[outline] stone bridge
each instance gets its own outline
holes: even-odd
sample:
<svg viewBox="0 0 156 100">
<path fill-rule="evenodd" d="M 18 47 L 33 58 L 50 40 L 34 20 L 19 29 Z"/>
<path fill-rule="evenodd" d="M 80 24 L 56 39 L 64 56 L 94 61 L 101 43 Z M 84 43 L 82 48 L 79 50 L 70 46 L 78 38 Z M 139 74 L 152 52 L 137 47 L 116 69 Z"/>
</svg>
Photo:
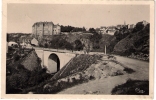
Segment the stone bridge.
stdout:
<svg viewBox="0 0 156 100">
<path fill-rule="evenodd" d="M 45 49 L 43 49 L 35 48 L 35 50 L 38 56 L 41 60 L 41 63 L 42 67 L 46 67 L 48 69 L 48 73 L 55 73 L 61 69 L 65 65 L 74 57 L 75 57 L 76 54 L 75 54 L 71 52 L 68 52 L 64 51 L 66 52 L 60 51 Z"/>
</svg>

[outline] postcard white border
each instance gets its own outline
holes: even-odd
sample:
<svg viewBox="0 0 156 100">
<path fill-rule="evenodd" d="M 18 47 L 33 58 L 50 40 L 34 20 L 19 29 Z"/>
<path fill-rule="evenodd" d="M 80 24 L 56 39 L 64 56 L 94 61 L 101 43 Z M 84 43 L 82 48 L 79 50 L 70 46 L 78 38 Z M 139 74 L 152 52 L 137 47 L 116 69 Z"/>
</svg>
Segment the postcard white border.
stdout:
<svg viewBox="0 0 156 100">
<path fill-rule="evenodd" d="M 95 0 L 76 0 L 78 1 L 70 0 L 13 0 L 3 0 L 2 3 L 2 35 L 1 40 L 2 38 L 1 51 L 2 52 L 1 59 L 2 57 L 1 64 L 1 98 L 22 98 L 41 99 L 47 99 L 45 98 L 56 99 L 151 99 L 153 98 L 154 86 L 154 1 L 132 1 L 134 0 L 128 1 L 113 1 Z M 67 95 L 49 94 L 5 94 L 5 90 L 6 70 L 5 65 L 6 67 L 6 42 L 7 24 L 7 4 L 9 3 L 19 3 L 24 4 L 22 3 L 32 4 L 30 3 L 39 4 L 100 4 L 109 5 L 107 4 L 120 5 L 150 5 L 150 60 L 149 64 L 150 64 L 149 72 L 150 76 L 149 74 L 150 89 L 149 94 L 148 96 L 142 95 Z"/>
</svg>

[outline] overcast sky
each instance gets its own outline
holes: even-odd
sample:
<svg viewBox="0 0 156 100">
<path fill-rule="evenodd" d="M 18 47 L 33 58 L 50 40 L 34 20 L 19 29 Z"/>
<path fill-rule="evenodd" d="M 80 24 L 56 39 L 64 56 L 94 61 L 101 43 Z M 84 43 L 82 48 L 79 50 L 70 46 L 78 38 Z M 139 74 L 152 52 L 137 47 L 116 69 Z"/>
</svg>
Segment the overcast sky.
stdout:
<svg viewBox="0 0 156 100">
<path fill-rule="evenodd" d="M 105 5 L 101 4 L 96 5 L 90 4 L 86 5 L 86 4 L 81 5 L 75 4 L 62 4 L 64 5 L 58 4 L 8 4 L 7 7 L 7 32 L 16 32 L 31 33 L 32 31 L 32 26 L 35 22 L 46 21 L 51 21 L 55 24 L 65 25 L 69 25 L 77 27 L 84 27 L 88 28 L 92 27 L 96 28 L 102 26 L 107 26 L 120 24 L 124 24 L 124 20 L 127 24 L 135 24 L 140 21 L 145 20 L 149 22 L 150 15 L 150 9 L 148 5 Z"/>
</svg>

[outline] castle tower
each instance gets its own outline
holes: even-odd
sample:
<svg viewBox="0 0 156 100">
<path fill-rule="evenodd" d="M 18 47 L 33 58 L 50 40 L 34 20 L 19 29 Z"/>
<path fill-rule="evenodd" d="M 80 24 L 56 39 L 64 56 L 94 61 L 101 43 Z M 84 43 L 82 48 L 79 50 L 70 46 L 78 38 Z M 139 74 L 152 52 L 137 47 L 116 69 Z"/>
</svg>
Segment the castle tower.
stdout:
<svg viewBox="0 0 156 100">
<path fill-rule="evenodd" d="M 55 25 L 54 26 L 53 22 L 37 22 L 33 24 L 32 29 L 32 34 L 36 36 L 35 37 L 41 36 L 41 37 L 45 35 L 52 35 L 59 34 L 61 30 L 61 28 L 59 24 Z"/>
</svg>

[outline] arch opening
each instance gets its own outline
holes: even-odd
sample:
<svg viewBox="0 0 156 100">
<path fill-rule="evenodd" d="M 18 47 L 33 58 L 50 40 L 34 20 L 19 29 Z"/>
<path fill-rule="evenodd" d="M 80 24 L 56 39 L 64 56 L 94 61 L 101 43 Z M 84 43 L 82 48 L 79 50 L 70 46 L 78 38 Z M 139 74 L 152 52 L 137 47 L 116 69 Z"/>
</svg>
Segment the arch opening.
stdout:
<svg viewBox="0 0 156 100">
<path fill-rule="evenodd" d="M 51 53 L 48 59 L 48 69 L 49 73 L 55 73 L 60 70 L 60 60 L 58 56 L 56 54 L 52 53 L 52 55 Z"/>
</svg>

